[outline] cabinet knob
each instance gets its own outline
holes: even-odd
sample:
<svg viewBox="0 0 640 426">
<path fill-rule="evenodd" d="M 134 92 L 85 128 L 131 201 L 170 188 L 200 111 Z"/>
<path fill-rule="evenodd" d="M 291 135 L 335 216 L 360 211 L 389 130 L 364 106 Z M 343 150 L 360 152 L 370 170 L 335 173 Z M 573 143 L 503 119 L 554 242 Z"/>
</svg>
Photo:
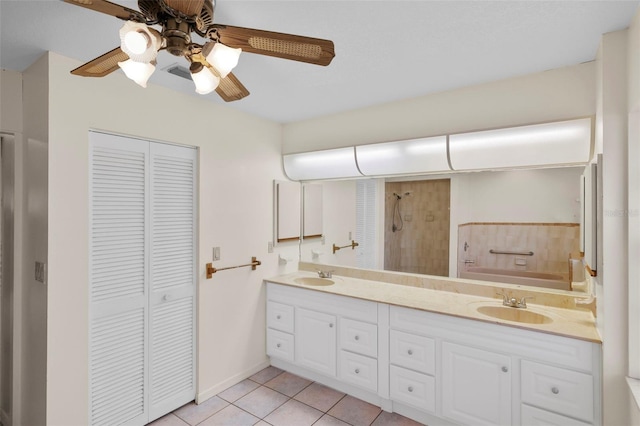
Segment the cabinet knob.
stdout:
<svg viewBox="0 0 640 426">
<path fill-rule="evenodd" d="M 408 392 L 413 392 L 413 387 L 409 386 L 408 388 Z"/>
<path fill-rule="evenodd" d="M 553 394 L 559 394 L 559 389 L 557 387 L 553 387 L 551 390 Z"/>
<path fill-rule="evenodd" d="M 507 366 L 504 366 L 500 369 L 504 372 L 508 372 L 509 370 Z"/>
<path fill-rule="evenodd" d="M 333 328 L 334 324 L 332 323 L 330 323 L 329 326 L 331 328 Z"/>
<path fill-rule="evenodd" d="M 359 374 L 360 370 L 359 369 L 355 369 L 355 373 L 358 374 Z"/>
<path fill-rule="evenodd" d="M 357 334 L 355 337 L 356 342 L 357 341 L 359 340 L 359 336 Z"/>
<path fill-rule="evenodd" d="M 408 355 L 412 355 L 413 353 L 412 349 L 410 349 L 407 351 Z"/>
<path fill-rule="evenodd" d="M 281 347 L 281 343 L 277 343 L 276 347 L 277 345 L 277 348 L 279 348 Z"/>
<path fill-rule="evenodd" d="M 276 317 L 278 320 L 281 319 L 281 315 L 277 315 L 277 317 Z"/>
</svg>

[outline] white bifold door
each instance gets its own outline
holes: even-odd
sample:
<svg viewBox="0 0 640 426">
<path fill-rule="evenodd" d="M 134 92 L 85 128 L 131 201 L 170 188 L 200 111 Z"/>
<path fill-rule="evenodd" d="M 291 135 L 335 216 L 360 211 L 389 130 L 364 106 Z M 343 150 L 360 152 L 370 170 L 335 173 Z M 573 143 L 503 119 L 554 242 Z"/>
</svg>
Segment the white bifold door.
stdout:
<svg viewBox="0 0 640 426">
<path fill-rule="evenodd" d="M 143 425 L 195 399 L 195 339 L 196 177 L 197 153 L 195 149 L 90 131 L 90 217 L 89 330 L 90 423 L 97 425 Z"/>
</svg>

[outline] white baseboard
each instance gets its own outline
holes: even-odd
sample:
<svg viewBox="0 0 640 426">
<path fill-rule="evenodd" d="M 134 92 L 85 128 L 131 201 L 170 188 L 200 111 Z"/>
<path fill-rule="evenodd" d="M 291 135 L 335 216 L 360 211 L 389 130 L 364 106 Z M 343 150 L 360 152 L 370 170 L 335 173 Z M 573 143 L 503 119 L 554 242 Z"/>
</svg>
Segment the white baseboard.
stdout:
<svg viewBox="0 0 640 426">
<path fill-rule="evenodd" d="M 196 394 L 196 404 L 199 404 L 207 400 L 230 387 L 255 374 L 270 365 L 269 359 L 266 359 L 260 363 L 217 384 Z"/>
</svg>

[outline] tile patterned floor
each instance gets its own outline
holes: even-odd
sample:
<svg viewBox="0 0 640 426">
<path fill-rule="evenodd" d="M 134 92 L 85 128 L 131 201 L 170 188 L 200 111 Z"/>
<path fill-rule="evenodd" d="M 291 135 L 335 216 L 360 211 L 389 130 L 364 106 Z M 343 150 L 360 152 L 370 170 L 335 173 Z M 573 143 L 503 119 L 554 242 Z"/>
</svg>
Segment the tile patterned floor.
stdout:
<svg viewBox="0 0 640 426">
<path fill-rule="evenodd" d="M 153 422 L 149 426 L 242 426 L 246 425 L 267 426 L 346 426 L 419 426 L 420 424 L 397 414 L 384 412 L 378 407 L 327 387 L 273 367 L 268 367 L 249 378 L 227 389 L 199 405 L 192 402 Z"/>
</svg>

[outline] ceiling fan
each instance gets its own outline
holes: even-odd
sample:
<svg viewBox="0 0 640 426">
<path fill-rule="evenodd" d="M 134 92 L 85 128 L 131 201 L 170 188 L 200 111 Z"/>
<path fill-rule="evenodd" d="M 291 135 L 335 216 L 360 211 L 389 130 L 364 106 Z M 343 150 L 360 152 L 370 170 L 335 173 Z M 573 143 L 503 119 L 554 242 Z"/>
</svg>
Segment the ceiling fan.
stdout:
<svg viewBox="0 0 640 426">
<path fill-rule="evenodd" d="M 102 55 L 71 71 L 75 75 L 90 77 L 103 77 L 121 67 L 126 75 L 145 88 L 146 82 L 155 69 L 156 57 L 160 50 L 165 50 L 173 55 L 183 57 L 190 63 L 190 72 L 198 93 L 207 94 L 215 90 L 222 99 L 228 102 L 241 99 L 249 95 L 249 91 L 230 71 L 237 64 L 239 55 L 242 51 L 326 66 L 330 63 L 335 55 L 333 41 L 327 40 L 213 23 L 214 0 L 138 0 L 138 11 L 104 0 L 62 0 L 69 3 L 113 16 L 126 21 L 120 32 L 121 46 Z M 202 45 L 192 42 L 192 32 L 208 40 Z M 157 30 L 152 26 L 161 26 L 161 31 Z"/>
</svg>

